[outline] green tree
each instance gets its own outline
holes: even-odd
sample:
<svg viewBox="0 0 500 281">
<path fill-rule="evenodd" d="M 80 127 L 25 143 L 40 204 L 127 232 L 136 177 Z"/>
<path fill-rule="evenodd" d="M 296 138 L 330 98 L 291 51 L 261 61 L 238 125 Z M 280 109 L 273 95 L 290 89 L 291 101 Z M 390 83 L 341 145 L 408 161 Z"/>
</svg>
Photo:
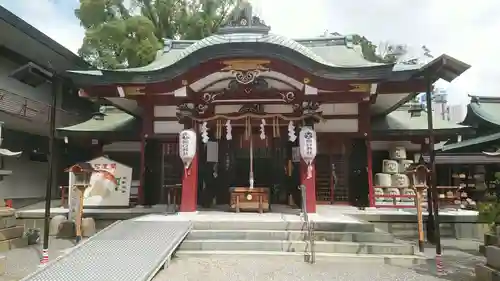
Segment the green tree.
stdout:
<svg viewBox="0 0 500 281">
<path fill-rule="evenodd" d="M 392 55 L 380 55 L 380 51 L 378 54 L 377 49 L 378 47 L 365 37 L 357 34 L 356 34 L 354 35 L 353 36 L 353 43 L 359 45 L 360 45 L 363 55 L 365 59 L 372 62 L 383 63 L 392 63 L 396 62 L 397 58 L 396 56 Z"/>
<path fill-rule="evenodd" d="M 125 5 L 129 1 L 121 0 L 80 0 L 80 7 L 74 11 L 85 31 L 85 36 L 79 53 L 84 59 L 98 68 L 111 69 L 142 66 L 151 63 L 154 59 L 157 51 L 163 46 L 162 39 L 166 38 L 175 39 L 200 39 L 214 33 L 230 16 L 230 12 L 235 5 L 236 0 L 132 0 L 130 6 Z"/>
</svg>

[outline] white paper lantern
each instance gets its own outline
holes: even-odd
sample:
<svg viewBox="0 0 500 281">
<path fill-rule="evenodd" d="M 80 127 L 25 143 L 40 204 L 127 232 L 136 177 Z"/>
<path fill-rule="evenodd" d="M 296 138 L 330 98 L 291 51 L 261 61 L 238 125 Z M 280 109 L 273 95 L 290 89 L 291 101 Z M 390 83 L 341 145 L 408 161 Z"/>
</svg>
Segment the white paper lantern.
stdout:
<svg viewBox="0 0 500 281">
<path fill-rule="evenodd" d="M 312 164 L 316 156 L 317 152 L 316 132 L 310 127 L 302 127 L 299 136 L 300 155 L 304 161 L 308 166 L 307 179 L 310 179 L 312 176 Z"/>
<path fill-rule="evenodd" d="M 184 164 L 184 168 L 187 170 L 190 166 L 196 154 L 196 133 L 192 130 L 184 130 L 180 132 L 179 137 L 179 155 Z"/>
</svg>

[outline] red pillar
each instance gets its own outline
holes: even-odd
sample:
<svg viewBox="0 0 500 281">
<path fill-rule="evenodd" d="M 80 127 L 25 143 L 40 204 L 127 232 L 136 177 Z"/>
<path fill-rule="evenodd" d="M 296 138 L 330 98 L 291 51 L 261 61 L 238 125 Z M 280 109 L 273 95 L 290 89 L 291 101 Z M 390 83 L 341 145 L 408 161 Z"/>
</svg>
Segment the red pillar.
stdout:
<svg viewBox="0 0 500 281">
<path fill-rule="evenodd" d="M 312 174 L 311 178 L 307 178 L 308 172 L 308 165 L 302 160 L 301 159 L 300 166 L 300 170 L 301 184 L 305 185 L 306 187 L 306 212 L 309 213 L 316 213 L 316 190 L 315 188 L 316 178 L 315 163 L 313 162 L 311 166 L 312 166 Z"/>
<path fill-rule="evenodd" d="M 373 162 L 372 155 L 371 143 L 369 139 L 366 140 L 367 154 L 367 170 L 369 194 L 369 206 L 374 208 L 375 204 L 374 190 L 373 183 L 373 171 L 372 166 Z"/>
<path fill-rule="evenodd" d="M 196 155 L 193 160 L 189 168 L 184 170 L 184 173 L 182 181 L 181 201 L 180 212 L 195 212 L 197 209 L 197 198 L 198 176 L 198 155 L 199 151 L 197 151 Z"/>
</svg>

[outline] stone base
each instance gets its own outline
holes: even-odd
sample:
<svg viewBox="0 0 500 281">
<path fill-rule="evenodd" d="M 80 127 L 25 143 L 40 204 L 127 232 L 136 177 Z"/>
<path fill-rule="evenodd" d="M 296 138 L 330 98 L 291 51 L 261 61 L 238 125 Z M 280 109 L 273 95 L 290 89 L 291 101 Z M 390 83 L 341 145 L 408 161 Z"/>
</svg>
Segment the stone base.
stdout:
<svg viewBox="0 0 500 281">
<path fill-rule="evenodd" d="M 0 217 L 0 229 L 8 228 L 13 227 L 17 225 L 17 220 L 15 216 L 12 216 L 8 217 Z"/>
<path fill-rule="evenodd" d="M 24 227 L 22 226 L 13 226 L 15 227 L 3 228 L 5 229 L 0 229 L 0 241 L 8 240 L 22 237 L 24 233 Z"/>
<path fill-rule="evenodd" d="M 4 256 L 0 256 L 0 275 L 4 275 L 6 271 L 6 257 Z"/>
<path fill-rule="evenodd" d="M 7 207 L 0 207 L 0 217 L 6 217 L 15 216 L 15 209 Z"/>
<path fill-rule="evenodd" d="M 500 281 L 500 272 L 484 264 L 480 264 L 475 266 L 476 280 L 479 281 Z"/>
<path fill-rule="evenodd" d="M 57 234 L 57 238 L 64 238 L 68 239 L 73 238 L 76 236 L 76 230 L 75 223 L 72 221 L 63 221 L 59 226 L 58 232 Z"/>
<path fill-rule="evenodd" d="M 487 265 L 492 268 L 496 269 L 500 269 L 500 248 L 496 246 L 486 246 L 486 251 Z"/>
<path fill-rule="evenodd" d="M 475 270 L 476 276 L 476 280 L 481 281 L 500 281 L 500 247 L 498 244 L 498 236 L 491 234 L 486 234 L 485 237 L 485 246 L 481 247 L 484 252 L 486 259 L 486 264 L 480 264 L 476 266 Z"/>
<path fill-rule="evenodd" d="M 18 238 L 10 239 L 8 240 L 0 241 L 0 252 L 5 252 L 13 249 L 20 248 L 28 246 L 28 239 L 25 237 L 20 237 Z"/>
<path fill-rule="evenodd" d="M 49 227 L 49 235 L 54 236 L 58 235 L 60 228 L 61 224 L 67 221 L 67 220 L 66 216 L 60 215 L 56 215 L 50 220 Z"/>
</svg>

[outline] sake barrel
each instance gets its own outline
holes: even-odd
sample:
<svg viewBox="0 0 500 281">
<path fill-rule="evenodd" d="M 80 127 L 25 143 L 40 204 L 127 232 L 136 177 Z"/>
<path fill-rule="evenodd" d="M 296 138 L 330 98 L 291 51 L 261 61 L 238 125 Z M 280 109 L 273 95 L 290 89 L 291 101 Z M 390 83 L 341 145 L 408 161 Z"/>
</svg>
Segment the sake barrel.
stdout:
<svg viewBox="0 0 500 281">
<path fill-rule="evenodd" d="M 398 162 L 394 160 L 390 160 L 386 159 L 387 160 L 383 160 L 382 165 L 383 163 L 383 168 L 382 172 L 385 173 L 390 174 L 394 174 L 398 173 Z"/>
<path fill-rule="evenodd" d="M 415 191 L 411 188 L 404 188 L 402 191 L 402 195 L 408 195 L 415 196 Z M 414 198 L 403 198 L 402 201 L 409 202 L 414 202 Z"/>
<path fill-rule="evenodd" d="M 374 185 L 377 186 L 387 187 L 391 186 L 391 176 L 390 174 L 380 173 L 376 173 L 374 179 Z"/>
<path fill-rule="evenodd" d="M 410 183 L 408 176 L 405 174 L 393 174 L 391 177 L 391 186 L 398 187 L 407 187 L 411 184 Z"/>
<path fill-rule="evenodd" d="M 387 192 L 387 195 L 400 195 L 400 192 L 398 188 L 392 187 L 394 188 L 388 188 L 386 192 Z M 401 198 L 397 197 L 389 197 L 385 200 L 391 202 L 397 201 L 395 202 L 399 202 Z"/>
<path fill-rule="evenodd" d="M 415 161 L 411 160 L 404 159 L 399 161 L 399 173 L 405 173 L 413 163 Z"/>
<path fill-rule="evenodd" d="M 377 204 L 380 204 L 384 202 L 385 200 L 385 198 L 383 197 L 379 197 L 377 196 L 381 196 L 385 195 L 384 190 L 381 188 L 374 188 L 375 200 Z"/>
<path fill-rule="evenodd" d="M 393 146 L 395 147 L 391 147 L 389 152 L 390 156 L 391 159 L 395 160 L 399 160 L 406 159 L 406 151 L 405 147 L 399 146 Z"/>
</svg>

